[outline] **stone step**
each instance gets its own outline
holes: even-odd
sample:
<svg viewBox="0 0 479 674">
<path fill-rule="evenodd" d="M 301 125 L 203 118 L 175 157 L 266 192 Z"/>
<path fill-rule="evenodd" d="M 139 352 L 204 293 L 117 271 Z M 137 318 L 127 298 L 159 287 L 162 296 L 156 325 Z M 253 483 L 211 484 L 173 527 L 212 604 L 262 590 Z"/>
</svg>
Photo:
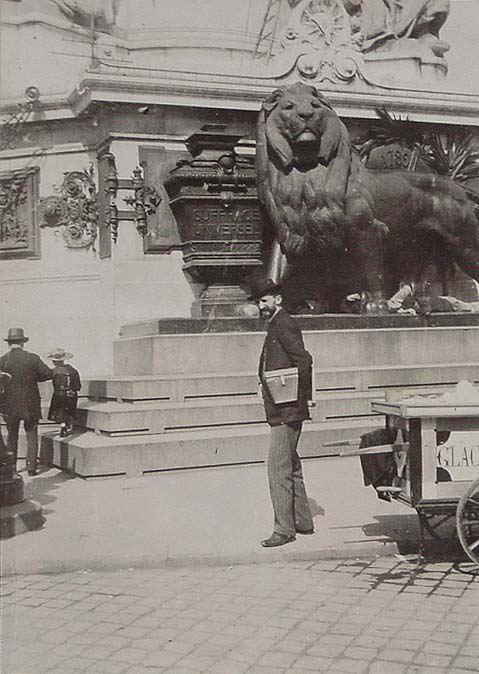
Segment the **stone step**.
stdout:
<svg viewBox="0 0 479 674">
<path fill-rule="evenodd" d="M 464 362 L 473 362 L 477 355 L 479 325 L 457 326 L 438 326 L 434 327 L 389 327 L 385 328 L 302 330 L 306 346 L 313 356 L 316 368 L 360 368 L 370 366 L 373 362 L 380 367 L 393 364 L 397 367 L 412 365 L 450 364 L 455 355 Z M 191 334 L 156 334 L 121 339 L 114 342 L 114 373 L 119 376 L 132 375 L 183 375 L 190 372 L 198 373 L 256 371 L 265 333 L 257 332 L 207 333 Z"/>
<path fill-rule="evenodd" d="M 146 473 L 177 469 L 260 462 L 266 457 L 269 440 L 269 427 L 266 423 L 262 424 L 204 429 L 184 432 L 116 437 L 100 435 L 90 431 L 75 434 L 66 439 L 60 438 L 58 432 L 47 432 L 42 435 L 40 454 L 42 462 L 53 465 L 85 478 L 123 475 L 140 476 Z M 303 457 L 335 456 L 339 450 L 326 444 L 352 438 L 358 438 L 361 434 L 378 426 L 378 418 L 366 417 L 360 420 L 318 424 L 309 421 L 304 424 L 298 453 Z"/>
<path fill-rule="evenodd" d="M 242 398 L 212 399 L 207 398 L 176 403 L 158 401 L 148 402 L 122 403 L 110 401 L 98 403 L 82 403 L 77 413 L 77 422 L 80 427 L 108 434 L 157 433 L 229 425 L 240 425 L 265 422 L 263 406 L 256 395 Z M 315 404 L 311 411 L 312 420 L 317 423 L 337 419 L 350 419 L 372 415 L 370 403 L 374 400 L 384 400 L 383 391 L 373 392 L 334 392 L 317 395 Z M 418 388 L 408 391 L 412 395 L 418 393 L 440 393 L 443 389 L 436 387 Z"/>
<path fill-rule="evenodd" d="M 249 396 L 257 391 L 257 371 L 222 373 L 215 372 L 195 374 L 112 377 L 101 379 L 93 379 L 83 382 L 81 396 L 96 399 L 122 400 L 126 401 L 143 400 L 160 400 L 181 401 L 205 397 Z M 371 389 L 442 384 L 453 384 L 463 379 L 467 379 L 473 382 L 479 378 L 479 361 L 468 362 L 415 364 L 396 366 L 390 365 L 315 369 L 315 387 L 318 392 L 336 390 L 367 391 Z M 44 399 L 49 398 L 45 388 Z"/>
</svg>

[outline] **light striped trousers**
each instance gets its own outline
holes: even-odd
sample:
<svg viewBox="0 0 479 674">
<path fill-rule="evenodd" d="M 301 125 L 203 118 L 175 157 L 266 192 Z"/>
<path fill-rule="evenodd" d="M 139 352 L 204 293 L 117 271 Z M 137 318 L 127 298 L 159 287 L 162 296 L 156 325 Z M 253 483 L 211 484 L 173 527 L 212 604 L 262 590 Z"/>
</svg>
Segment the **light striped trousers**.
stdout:
<svg viewBox="0 0 479 674">
<path fill-rule="evenodd" d="M 271 439 L 267 465 L 270 494 L 274 513 L 274 531 L 288 536 L 294 536 L 296 531 L 313 529 L 313 522 L 303 480 L 301 461 L 297 453 L 297 447 L 302 427 L 302 422 L 294 422 L 271 427 Z"/>
</svg>

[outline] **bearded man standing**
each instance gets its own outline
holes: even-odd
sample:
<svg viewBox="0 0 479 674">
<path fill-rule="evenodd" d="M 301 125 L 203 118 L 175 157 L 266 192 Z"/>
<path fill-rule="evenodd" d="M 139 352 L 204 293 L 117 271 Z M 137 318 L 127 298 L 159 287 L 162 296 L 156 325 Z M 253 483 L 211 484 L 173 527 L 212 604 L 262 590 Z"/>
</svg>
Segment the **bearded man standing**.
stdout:
<svg viewBox="0 0 479 674">
<path fill-rule="evenodd" d="M 273 535 L 261 542 L 262 547 L 279 547 L 296 539 L 296 534 L 314 534 L 314 527 L 304 484 L 301 463 L 297 450 L 303 421 L 310 418 L 308 403 L 312 398 L 312 357 L 305 348 L 300 328 L 296 322 L 282 307 L 281 288 L 268 278 L 260 278 L 251 283 L 251 298 L 258 306 L 261 318 L 268 321 L 267 333 L 261 353 L 259 365 L 259 377 L 267 422 L 271 428 L 270 446 L 267 464 L 269 486 L 274 515 Z M 292 402 L 275 403 L 265 378 L 265 372 L 283 369 L 298 367 L 298 398 Z"/>
</svg>

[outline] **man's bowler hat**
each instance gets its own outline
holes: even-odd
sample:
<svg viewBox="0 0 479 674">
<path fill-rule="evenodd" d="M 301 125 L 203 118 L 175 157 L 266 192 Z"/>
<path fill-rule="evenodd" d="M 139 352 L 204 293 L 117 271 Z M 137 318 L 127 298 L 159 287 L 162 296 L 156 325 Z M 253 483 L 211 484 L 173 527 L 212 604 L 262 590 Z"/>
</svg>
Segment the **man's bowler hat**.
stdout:
<svg viewBox="0 0 479 674">
<path fill-rule="evenodd" d="M 271 278 L 265 276 L 261 276 L 263 277 L 254 278 L 249 281 L 250 294 L 248 298 L 250 300 L 257 300 L 266 295 L 275 294 L 281 292 L 281 288 L 279 284 L 275 283 Z"/>
<path fill-rule="evenodd" d="M 8 337 L 3 340 L 9 343 L 12 342 L 22 342 L 24 343 L 30 340 L 28 337 L 25 337 L 24 332 L 22 328 L 10 328 L 8 332 Z"/>
</svg>

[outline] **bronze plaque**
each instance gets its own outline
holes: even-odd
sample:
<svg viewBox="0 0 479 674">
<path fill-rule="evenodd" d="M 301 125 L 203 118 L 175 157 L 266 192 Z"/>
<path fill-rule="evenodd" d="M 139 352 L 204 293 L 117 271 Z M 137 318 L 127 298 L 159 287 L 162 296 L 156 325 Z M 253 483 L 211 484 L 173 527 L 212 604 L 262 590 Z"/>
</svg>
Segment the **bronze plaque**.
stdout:
<svg viewBox="0 0 479 674">
<path fill-rule="evenodd" d="M 180 216 L 183 241 L 202 240 L 239 241 L 245 240 L 254 241 L 262 239 L 261 228 L 261 218 L 258 207 L 251 203 L 235 204 L 230 207 L 225 207 L 218 203 L 209 203 L 201 204 L 192 200 L 178 206 L 178 211 L 182 211 Z"/>
</svg>

